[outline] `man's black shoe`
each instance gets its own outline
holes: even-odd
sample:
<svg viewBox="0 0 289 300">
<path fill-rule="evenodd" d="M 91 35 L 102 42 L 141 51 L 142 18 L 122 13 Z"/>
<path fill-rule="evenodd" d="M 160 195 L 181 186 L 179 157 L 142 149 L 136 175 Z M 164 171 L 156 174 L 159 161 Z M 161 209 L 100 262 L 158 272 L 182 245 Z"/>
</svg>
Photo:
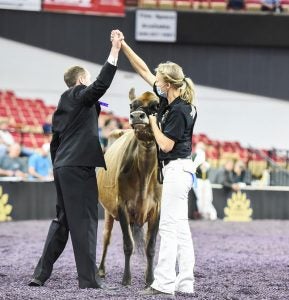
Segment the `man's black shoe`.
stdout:
<svg viewBox="0 0 289 300">
<path fill-rule="evenodd" d="M 39 287 L 44 285 L 44 283 L 37 279 L 33 278 L 29 283 L 28 286 Z"/>
<path fill-rule="evenodd" d="M 92 288 L 96 289 L 109 290 L 107 291 L 112 290 L 110 291 L 116 290 L 119 288 L 115 286 L 110 286 L 103 283 L 100 283 L 102 284 L 98 284 L 89 286 L 79 286 L 80 289 Z"/>
</svg>

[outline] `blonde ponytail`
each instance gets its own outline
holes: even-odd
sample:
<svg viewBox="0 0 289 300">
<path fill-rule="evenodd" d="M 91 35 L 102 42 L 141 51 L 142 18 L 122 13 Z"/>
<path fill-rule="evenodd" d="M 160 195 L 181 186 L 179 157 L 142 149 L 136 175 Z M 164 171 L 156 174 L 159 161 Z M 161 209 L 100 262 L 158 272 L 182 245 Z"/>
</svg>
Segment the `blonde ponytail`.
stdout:
<svg viewBox="0 0 289 300">
<path fill-rule="evenodd" d="M 186 77 L 184 77 L 183 82 L 183 84 L 181 88 L 180 89 L 180 98 L 184 100 L 186 102 L 192 105 L 195 105 L 195 88 L 194 84 L 190 78 Z"/>
</svg>

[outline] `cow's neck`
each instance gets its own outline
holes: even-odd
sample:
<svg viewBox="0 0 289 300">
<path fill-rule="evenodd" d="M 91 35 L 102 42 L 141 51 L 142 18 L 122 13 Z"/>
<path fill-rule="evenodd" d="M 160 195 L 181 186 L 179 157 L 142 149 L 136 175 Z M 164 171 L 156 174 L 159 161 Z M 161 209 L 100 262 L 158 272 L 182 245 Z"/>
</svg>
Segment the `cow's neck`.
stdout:
<svg viewBox="0 0 289 300">
<path fill-rule="evenodd" d="M 153 171 L 156 163 L 157 156 L 156 149 L 156 145 L 154 141 L 150 142 L 148 142 L 138 141 L 137 151 L 138 153 L 137 157 L 138 159 L 138 166 L 139 170 Z"/>
<path fill-rule="evenodd" d="M 134 195 L 126 205 L 130 208 L 130 212 L 134 212 L 134 221 L 137 223 L 142 225 L 147 219 L 147 215 L 152 204 L 153 198 L 148 196 L 148 192 L 153 192 L 149 189 L 149 185 L 152 184 L 152 177 L 156 177 L 157 157 L 157 150 L 156 145 L 154 141 L 150 142 L 143 142 L 135 138 L 133 148 L 133 162 L 131 172 L 130 174 L 135 174 L 136 182 L 135 188 L 136 188 Z"/>
<path fill-rule="evenodd" d="M 146 142 L 148 143 L 138 141 L 137 153 L 137 165 L 139 176 L 140 182 L 139 199 L 139 203 L 141 207 L 141 211 L 146 211 L 147 213 L 149 205 L 151 204 L 147 201 L 144 200 L 147 199 L 149 188 L 148 190 L 148 186 L 154 173 L 156 169 L 157 161 L 157 150 L 155 142 Z M 140 223 L 144 222 L 144 219 L 146 219 L 146 214 L 142 214 L 143 220 L 139 220 Z"/>
</svg>

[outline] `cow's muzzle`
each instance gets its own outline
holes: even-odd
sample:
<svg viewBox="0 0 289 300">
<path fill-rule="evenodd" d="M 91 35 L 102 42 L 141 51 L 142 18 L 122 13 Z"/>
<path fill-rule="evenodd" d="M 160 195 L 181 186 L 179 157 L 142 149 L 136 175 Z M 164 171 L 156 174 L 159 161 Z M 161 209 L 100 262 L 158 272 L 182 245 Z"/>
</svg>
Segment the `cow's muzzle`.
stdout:
<svg viewBox="0 0 289 300">
<path fill-rule="evenodd" d="M 132 126 L 138 124 L 149 124 L 149 120 L 145 112 L 140 110 L 136 111 L 134 111 L 130 113 L 130 123 Z"/>
</svg>

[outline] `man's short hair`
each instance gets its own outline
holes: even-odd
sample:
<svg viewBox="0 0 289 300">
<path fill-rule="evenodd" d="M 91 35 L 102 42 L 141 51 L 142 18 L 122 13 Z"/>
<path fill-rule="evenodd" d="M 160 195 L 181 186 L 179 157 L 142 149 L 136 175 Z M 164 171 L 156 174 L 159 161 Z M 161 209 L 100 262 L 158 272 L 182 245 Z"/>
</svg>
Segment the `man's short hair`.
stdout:
<svg viewBox="0 0 289 300">
<path fill-rule="evenodd" d="M 83 75 L 85 75 L 86 71 L 83 67 L 77 66 L 71 66 L 64 74 L 64 80 L 66 84 L 69 88 L 75 86 L 79 77 Z"/>
</svg>

